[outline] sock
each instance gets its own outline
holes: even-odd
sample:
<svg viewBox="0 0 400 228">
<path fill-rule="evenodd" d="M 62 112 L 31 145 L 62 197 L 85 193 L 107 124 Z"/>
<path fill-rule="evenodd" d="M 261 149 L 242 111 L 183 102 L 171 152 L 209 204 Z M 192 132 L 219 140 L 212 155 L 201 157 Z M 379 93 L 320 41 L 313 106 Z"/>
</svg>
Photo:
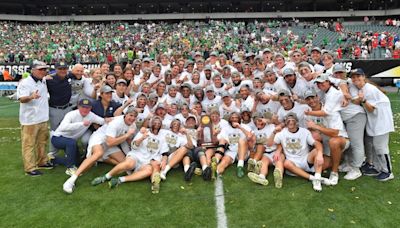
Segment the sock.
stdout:
<svg viewBox="0 0 400 228">
<path fill-rule="evenodd" d="M 75 183 L 78 177 L 76 174 L 73 174 L 70 178 L 70 180 L 74 183 Z"/>
<path fill-rule="evenodd" d="M 314 178 L 317 179 L 321 179 L 321 173 L 315 173 Z"/>
<path fill-rule="evenodd" d="M 118 178 L 121 183 L 124 183 L 126 181 L 125 178 L 126 177 L 120 177 Z"/>
<path fill-rule="evenodd" d="M 207 165 L 203 165 L 202 168 L 203 172 L 208 166 Z"/>
<path fill-rule="evenodd" d="M 244 160 L 238 160 L 237 166 L 239 167 L 243 167 L 244 165 Z"/>
<path fill-rule="evenodd" d="M 259 174 L 259 178 L 260 177 L 264 179 L 266 179 L 265 175 L 261 174 Z"/>
<path fill-rule="evenodd" d="M 166 175 L 171 168 L 170 165 L 167 164 L 164 170 L 163 171 L 164 175 L 165 173 Z"/>
<path fill-rule="evenodd" d="M 112 177 L 109 172 L 105 174 L 106 179 L 109 180 L 112 178 Z"/>
<path fill-rule="evenodd" d="M 310 174 L 309 179 L 311 181 L 315 180 L 315 178 L 312 174 L 311 176 Z"/>
<path fill-rule="evenodd" d="M 191 165 L 184 165 L 184 172 L 186 173 L 188 170 L 190 166 Z"/>
<path fill-rule="evenodd" d="M 216 159 L 217 165 L 220 161 L 220 159 L 216 157 Z"/>
</svg>

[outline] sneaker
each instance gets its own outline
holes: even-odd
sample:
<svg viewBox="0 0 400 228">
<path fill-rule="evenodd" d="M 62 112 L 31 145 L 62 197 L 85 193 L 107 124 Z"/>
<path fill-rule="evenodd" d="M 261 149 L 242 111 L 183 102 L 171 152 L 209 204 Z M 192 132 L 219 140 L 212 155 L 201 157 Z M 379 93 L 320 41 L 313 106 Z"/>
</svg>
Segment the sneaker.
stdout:
<svg viewBox="0 0 400 228">
<path fill-rule="evenodd" d="M 160 179 L 160 174 L 161 173 L 157 172 L 153 174 L 151 178 L 152 185 L 151 188 L 153 194 L 155 194 L 159 193 L 161 178 Z"/>
<path fill-rule="evenodd" d="M 261 177 L 257 174 L 253 172 L 249 172 L 248 175 L 249 179 L 255 183 L 260 184 L 266 186 L 267 186 L 269 182 L 268 181 L 267 179 Z"/>
<path fill-rule="evenodd" d="M 212 173 L 211 167 L 208 166 L 202 173 L 203 180 L 208 181 L 212 180 L 211 179 Z"/>
<path fill-rule="evenodd" d="M 255 165 L 254 173 L 259 174 L 260 174 L 262 165 L 262 161 L 257 161 Z"/>
<path fill-rule="evenodd" d="M 48 153 L 47 156 L 48 160 L 51 161 L 55 159 L 55 158 L 54 154 L 50 153 Z"/>
<path fill-rule="evenodd" d="M 367 176 L 378 176 L 380 173 L 375 169 L 373 165 L 369 165 L 368 167 L 364 168 L 363 174 Z"/>
<path fill-rule="evenodd" d="M 340 164 L 338 168 L 339 172 L 346 172 L 346 173 L 351 171 L 353 168 L 354 167 L 351 167 L 348 163 L 344 162 L 341 164 Z"/>
<path fill-rule="evenodd" d="M 383 182 L 386 181 L 393 179 L 394 179 L 394 177 L 393 173 L 391 173 L 381 172 L 380 174 L 375 177 L 378 180 Z"/>
<path fill-rule="evenodd" d="M 278 169 L 274 169 L 274 172 L 273 172 L 275 187 L 278 188 L 282 188 L 283 180 L 283 176 L 280 170 Z"/>
<path fill-rule="evenodd" d="M 63 185 L 63 191 L 69 194 L 70 194 L 74 191 L 75 185 L 73 181 L 72 182 L 70 177 Z"/>
<path fill-rule="evenodd" d="M 196 162 L 192 162 L 189 167 L 189 168 L 185 174 L 184 177 L 185 181 L 190 181 L 192 178 L 194 174 L 194 172 L 197 166 Z"/>
<path fill-rule="evenodd" d="M 43 173 L 38 170 L 32 170 L 34 171 L 26 172 L 25 171 L 25 175 L 31 176 L 34 177 L 41 176 L 42 174 Z"/>
<path fill-rule="evenodd" d="M 312 181 L 313 189 L 318 192 L 321 192 L 322 190 L 321 179 L 315 179 L 313 180 Z"/>
<path fill-rule="evenodd" d="M 373 165 L 368 163 L 369 162 L 364 162 L 360 168 L 361 171 L 364 175 L 364 172 L 370 169 L 370 168 L 374 168 L 374 166 Z"/>
<path fill-rule="evenodd" d="M 65 174 L 69 176 L 71 176 L 76 173 L 77 169 L 77 167 L 76 166 L 72 166 L 72 167 L 66 169 Z"/>
<path fill-rule="evenodd" d="M 211 161 L 211 165 L 212 177 L 211 177 L 214 181 L 217 177 L 217 160 L 214 156 Z"/>
<path fill-rule="evenodd" d="M 99 176 L 101 177 L 96 177 L 96 178 L 92 180 L 91 185 L 94 186 L 98 185 L 107 181 L 107 178 L 104 176 Z"/>
<path fill-rule="evenodd" d="M 237 168 L 237 177 L 241 178 L 244 177 L 245 173 L 244 168 L 245 167 L 239 166 Z"/>
<path fill-rule="evenodd" d="M 247 169 L 248 172 L 254 172 L 256 164 L 256 162 L 253 158 L 249 158 L 248 160 Z"/>
<path fill-rule="evenodd" d="M 166 175 L 162 170 L 160 173 L 160 179 L 164 181 L 166 180 Z"/>
<path fill-rule="evenodd" d="M 362 174 L 359 168 L 353 168 L 355 167 L 351 168 L 351 170 L 347 172 L 347 173 L 344 177 L 345 180 L 355 180 L 360 177 L 362 176 Z"/>
<path fill-rule="evenodd" d="M 54 165 L 50 162 L 49 161 L 45 163 L 46 164 L 40 165 L 38 167 L 38 169 L 53 169 L 54 167 Z"/>
<path fill-rule="evenodd" d="M 323 177 L 321 177 L 321 184 L 328 186 L 331 186 L 332 184 L 330 180 L 330 179 Z"/>
<path fill-rule="evenodd" d="M 121 184 L 121 182 L 119 178 L 111 178 L 109 182 L 108 181 L 109 188 L 114 188 Z"/>
<path fill-rule="evenodd" d="M 329 180 L 331 184 L 332 186 L 333 184 L 333 186 L 338 184 L 339 177 L 338 173 L 334 172 L 331 172 L 330 175 Z"/>
</svg>

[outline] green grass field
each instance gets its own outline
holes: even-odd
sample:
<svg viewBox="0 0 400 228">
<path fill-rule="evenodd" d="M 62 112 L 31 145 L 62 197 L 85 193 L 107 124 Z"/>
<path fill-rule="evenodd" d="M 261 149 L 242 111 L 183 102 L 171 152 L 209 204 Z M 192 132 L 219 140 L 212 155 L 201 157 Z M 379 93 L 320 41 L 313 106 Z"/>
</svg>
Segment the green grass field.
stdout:
<svg viewBox="0 0 400 228">
<path fill-rule="evenodd" d="M 62 184 L 67 178 L 64 167 L 57 167 L 53 170 L 45 171 L 44 176 L 32 178 L 24 175 L 21 157 L 20 134 L 18 119 L 19 104 L 0 97 L 0 191 L 1 199 L 0 203 L 1 227 L 150 227 L 217 227 L 215 199 L 215 188 L 213 182 L 205 182 L 199 177 L 194 177 L 192 182 L 186 183 L 183 179 L 183 172 L 179 169 L 171 171 L 167 177 L 167 181 L 162 183 L 160 193 L 156 195 L 151 194 L 149 180 L 120 185 L 117 189 L 110 190 L 106 184 L 94 187 L 90 186 L 90 182 L 93 178 L 106 172 L 111 166 L 103 164 L 93 168 L 78 180 L 75 192 L 71 195 L 66 195 L 62 190 Z M 270 185 L 265 187 L 254 184 L 247 178 L 239 179 L 235 176 L 235 169 L 230 167 L 223 177 L 225 204 L 228 227 L 397 227 L 399 220 L 397 216 L 400 206 L 399 156 L 400 152 L 400 136 L 398 132 L 400 121 L 400 97 L 395 94 L 390 94 L 397 132 L 391 135 L 391 152 L 395 179 L 386 183 L 379 182 L 370 177 L 362 177 L 355 181 L 347 181 L 342 178 L 336 187 L 324 187 L 323 192 L 317 193 L 312 190 L 311 183 L 299 178 L 285 177 L 283 188 L 279 190 Z M 272 176 L 269 176 L 270 183 L 273 183 Z"/>
</svg>

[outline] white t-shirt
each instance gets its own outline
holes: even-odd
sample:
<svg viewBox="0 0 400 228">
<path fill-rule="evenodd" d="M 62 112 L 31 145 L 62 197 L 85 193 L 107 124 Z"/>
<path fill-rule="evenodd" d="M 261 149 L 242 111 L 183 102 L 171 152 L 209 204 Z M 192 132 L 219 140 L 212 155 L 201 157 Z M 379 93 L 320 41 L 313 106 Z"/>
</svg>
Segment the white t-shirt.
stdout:
<svg viewBox="0 0 400 228">
<path fill-rule="evenodd" d="M 275 101 L 269 100 L 269 102 L 265 104 L 264 104 L 259 101 L 256 107 L 256 111 L 260 113 L 265 117 L 264 115 L 267 113 L 277 114 L 278 111 L 281 106 L 280 103 Z"/>
<path fill-rule="evenodd" d="M 275 144 L 270 147 L 267 146 L 268 139 L 271 135 L 275 128 L 275 125 L 273 124 L 269 124 L 264 127 L 265 128 L 259 129 L 255 128 L 254 133 L 256 137 L 256 142 L 257 144 L 261 144 L 265 146 L 265 151 L 267 152 L 271 152 L 276 150 L 276 146 Z"/>
<path fill-rule="evenodd" d="M 280 132 L 275 135 L 274 142 L 277 144 L 281 144 L 285 155 L 287 160 L 295 160 L 307 156 L 310 150 L 309 146 L 313 146 L 315 142 L 310 131 L 304 128 L 300 127 L 297 132 L 293 133 L 286 128 L 285 128 Z"/>
<path fill-rule="evenodd" d="M 165 129 L 161 130 L 159 134 L 163 135 L 162 136 L 162 139 L 166 142 L 170 150 L 170 152 L 174 152 L 177 149 L 186 145 L 187 143 L 187 139 L 185 135 L 179 133 L 175 133 L 170 130 L 163 130 Z"/>
<path fill-rule="evenodd" d="M 201 103 L 203 110 L 207 111 L 205 112 L 210 112 L 212 109 L 219 110 L 219 106 L 221 105 L 221 97 L 219 96 L 215 96 L 215 98 L 211 100 L 206 97 L 206 95 Z"/>
<path fill-rule="evenodd" d="M 310 108 L 306 105 L 295 102 L 294 103 L 293 108 L 289 110 L 285 110 L 283 107 L 280 107 L 278 111 L 278 119 L 281 123 L 282 122 L 284 121 L 284 117 L 290 112 L 294 112 L 296 114 L 299 121 L 299 126 L 302 127 L 306 127 L 305 119 L 305 115 L 304 112 Z"/>
<path fill-rule="evenodd" d="M 219 110 L 221 118 L 226 119 L 228 119 L 230 114 L 233 112 L 237 112 L 240 113 L 240 109 L 237 107 L 235 102 L 233 100 L 229 106 L 227 106 L 223 103 L 219 106 Z"/>
<path fill-rule="evenodd" d="M 31 76 L 21 80 L 18 85 L 17 90 L 17 96 L 19 100 L 22 97 L 30 96 L 33 92 L 38 91 L 40 96 L 38 99 L 34 99 L 26 103 L 20 103 L 19 120 L 21 125 L 32 125 L 41 123 L 49 121 L 49 111 L 48 96 L 48 92 L 45 80 L 40 80 L 36 82 Z"/>
<path fill-rule="evenodd" d="M 91 123 L 95 123 L 101 125 L 105 124 L 104 123 L 104 119 L 102 117 L 98 116 L 92 112 L 90 112 L 87 116 L 83 117 L 80 113 L 79 110 L 75 110 L 68 112 L 64 117 L 60 124 L 53 134 L 55 136 L 62 136 L 67 138 L 76 139 L 80 138 L 86 131 L 90 126 L 90 124 L 86 127 L 83 123 L 83 121 L 88 121 Z"/>
<path fill-rule="evenodd" d="M 223 139 L 227 141 L 229 145 L 229 150 L 232 151 L 236 152 L 238 151 L 238 147 L 239 139 L 246 139 L 246 135 L 243 132 L 243 131 L 238 128 L 234 128 L 229 125 L 228 125 L 219 133 L 217 137 L 219 141 L 220 140 Z M 242 124 L 241 125 L 242 127 L 248 131 L 251 132 L 251 129 L 250 129 L 246 126 Z"/>
<path fill-rule="evenodd" d="M 164 153 L 168 153 L 169 149 L 167 144 L 160 133 L 158 135 L 152 134 L 148 128 L 148 137 L 142 141 L 142 143 L 138 146 L 137 146 L 133 143 L 143 136 L 143 134 L 139 132 L 135 137 L 133 141 L 132 142 L 132 149 L 130 153 L 132 153 L 143 161 L 147 161 L 149 162 L 152 160 L 161 161 L 162 155 Z"/>
<path fill-rule="evenodd" d="M 375 107 L 374 111 L 370 112 L 366 111 L 367 116 L 367 120 L 366 131 L 369 136 L 377 136 L 389 133 L 390 132 L 394 132 L 394 127 L 393 116 L 390 101 L 388 97 L 384 94 L 375 86 L 371 84 L 367 83 L 361 90 L 363 91 L 365 99 L 368 103 Z"/>
<path fill-rule="evenodd" d="M 285 81 L 282 77 L 278 76 L 276 81 L 272 84 L 265 82 L 264 87 L 264 91 L 269 94 L 269 91 L 272 91 L 276 93 L 280 91 L 281 90 L 285 90 L 290 91 L 287 86 L 286 82 Z"/>
</svg>

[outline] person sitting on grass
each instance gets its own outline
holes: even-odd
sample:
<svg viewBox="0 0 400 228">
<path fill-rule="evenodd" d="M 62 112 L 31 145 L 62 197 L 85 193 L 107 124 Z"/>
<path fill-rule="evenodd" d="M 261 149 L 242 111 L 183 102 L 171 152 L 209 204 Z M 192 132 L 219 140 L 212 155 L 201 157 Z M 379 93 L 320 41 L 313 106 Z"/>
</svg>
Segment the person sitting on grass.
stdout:
<svg viewBox="0 0 400 228">
<path fill-rule="evenodd" d="M 283 164 L 279 163 L 275 164 L 273 157 L 277 146 L 273 143 L 273 139 L 276 133 L 276 128 L 274 124 L 269 123 L 272 116 L 268 119 L 264 119 L 261 113 L 255 113 L 253 117 L 257 128 L 254 133 L 256 137 L 256 148 L 254 157 L 249 159 L 248 163 L 251 164 L 253 160 L 253 166 L 249 165 L 248 172 L 249 170 L 248 176 L 250 180 L 256 183 L 267 186 L 269 181 L 265 178 L 268 174 L 268 167 L 271 165 L 275 165 L 274 176 L 275 188 L 282 188 L 282 178 Z M 278 126 L 277 129 L 280 130 L 280 126 Z"/>
<path fill-rule="evenodd" d="M 321 177 L 321 174 L 324 162 L 322 147 L 321 143 L 315 140 L 312 136 L 311 132 L 305 128 L 299 127 L 299 123 L 296 113 L 290 112 L 284 117 L 284 122 L 286 126 L 283 130 L 276 134 L 274 138 L 274 142 L 277 146 L 274 156 L 274 159 L 276 166 L 283 167 L 292 173 L 308 180 L 312 181 L 313 189 L 316 191 L 322 191 L 322 184 L 328 185 L 330 184 L 329 179 Z M 315 147 L 309 152 L 309 146 Z M 311 176 L 310 172 L 315 172 L 315 174 Z"/>
<path fill-rule="evenodd" d="M 244 161 L 248 153 L 248 149 L 247 140 L 253 137 L 253 134 L 250 129 L 240 123 L 240 117 L 239 113 L 233 112 L 230 116 L 229 121 L 229 125 L 219 133 L 217 137 L 219 142 L 213 162 L 217 159 L 221 161 L 218 165 L 216 170 L 218 175 L 222 174 L 228 166 L 234 163 L 236 159 L 238 160 L 237 169 L 237 176 L 241 179 L 244 175 Z"/>
<path fill-rule="evenodd" d="M 124 161 L 115 166 L 114 168 L 103 176 L 97 177 L 90 183 L 94 186 L 109 181 L 108 183 L 110 188 L 114 188 L 125 182 L 138 181 L 147 178 L 151 176 L 152 189 L 152 193 L 159 193 L 160 185 L 160 164 L 166 164 L 168 152 L 168 146 L 160 132 L 162 121 L 160 117 L 153 117 L 150 124 L 150 128 L 141 130 L 134 138 L 131 146 L 132 150 L 128 153 Z M 126 171 L 129 175 L 116 178 L 114 176 Z M 133 170 L 133 173 L 130 171 Z"/>
<path fill-rule="evenodd" d="M 168 161 L 166 165 L 162 167 L 162 170 L 160 176 L 162 180 L 166 180 L 166 176 L 170 169 L 177 165 L 183 160 L 183 164 L 185 174 L 184 179 L 187 181 L 189 181 L 193 175 L 196 167 L 196 163 L 194 162 L 190 163 L 188 159 L 182 160 L 189 150 L 193 148 L 193 144 L 192 139 L 190 134 L 188 134 L 185 128 L 181 127 L 181 123 L 179 119 L 174 119 L 170 125 L 170 130 L 162 130 L 161 132 L 163 139 L 167 144 L 169 148 L 169 152 Z"/>
<path fill-rule="evenodd" d="M 126 112 L 125 115 L 116 117 L 108 124 L 104 125 L 94 132 L 90 138 L 87 153 L 87 157 L 81 164 L 74 174 L 63 184 L 63 191 L 70 194 L 74 191 L 76 181 L 81 174 L 92 166 L 98 161 L 103 161 L 115 165 L 121 162 L 125 159 L 125 155 L 119 147 L 126 148 L 127 144 L 131 140 L 136 131 L 136 128 L 134 124 L 138 113 L 133 108 L 129 108 Z"/>
</svg>

